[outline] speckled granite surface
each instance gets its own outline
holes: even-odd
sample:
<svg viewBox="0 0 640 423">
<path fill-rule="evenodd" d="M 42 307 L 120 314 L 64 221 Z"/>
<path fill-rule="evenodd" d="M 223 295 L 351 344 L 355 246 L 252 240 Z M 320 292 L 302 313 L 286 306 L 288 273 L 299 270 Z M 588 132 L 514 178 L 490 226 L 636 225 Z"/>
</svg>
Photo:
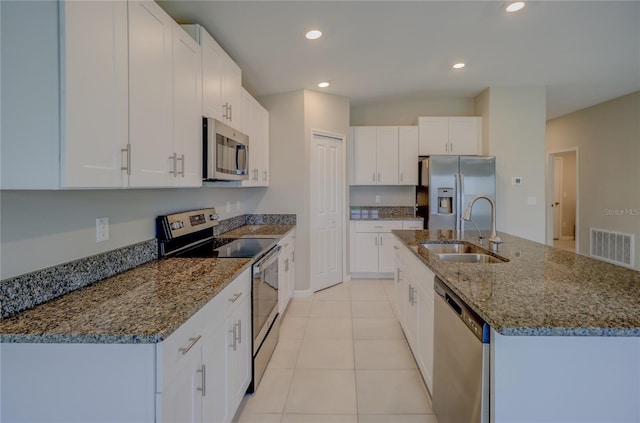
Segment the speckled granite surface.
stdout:
<svg viewBox="0 0 640 423">
<path fill-rule="evenodd" d="M 157 259 L 157 240 L 153 239 L 115 250 L 84 258 L 52 267 L 5 280 L 0 282 L 0 314 L 3 318 L 58 297 L 106 278 L 128 270 L 145 263 Z"/>
<path fill-rule="evenodd" d="M 498 254 L 511 260 L 507 263 L 491 264 L 468 264 L 444 262 L 419 244 L 424 241 L 452 242 L 455 238 L 455 233 L 448 231 L 395 230 L 394 234 L 472 308 L 497 331 L 504 335 L 539 336 L 617 336 L 640 337 L 640 272 L 614 265 L 503 233 L 498 233 L 505 243 L 500 245 Z M 477 245 L 477 231 L 465 233 L 462 239 Z"/>
<path fill-rule="evenodd" d="M 0 322 L 0 342 L 75 343 L 155 343 L 163 340 L 185 322 L 251 264 L 251 259 L 199 259 L 173 258 L 152 262 L 104 280 L 83 289 L 75 291 L 32 309 L 24 311 Z"/>
<path fill-rule="evenodd" d="M 219 238 L 228 238 L 251 237 L 281 237 L 287 234 L 291 230 L 295 228 L 295 225 L 283 224 L 261 224 L 253 225 L 249 224 L 219 235 Z"/>
<path fill-rule="evenodd" d="M 416 216 L 413 207 L 402 207 L 382 206 L 378 207 L 370 206 L 350 206 L 350 219 L 353 220 L 422 220 L 422 217 Z"/>
</svg>

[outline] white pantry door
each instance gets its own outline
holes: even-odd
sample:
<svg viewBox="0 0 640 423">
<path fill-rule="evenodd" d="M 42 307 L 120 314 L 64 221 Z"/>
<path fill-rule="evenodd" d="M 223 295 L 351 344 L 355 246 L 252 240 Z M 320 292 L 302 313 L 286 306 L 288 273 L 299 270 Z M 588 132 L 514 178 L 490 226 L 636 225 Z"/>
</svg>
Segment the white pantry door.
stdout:
<svg viewBox="0 0 640 423">
<path fill-rule="evenodd" d="M 343 225 L 342 209 L 344 182 L 343 172 L 344 164 L 343 151 L 344 137 L 325 134 L 314 131 L 312 135 L 311 146 L 311 176 L 310 180 L 311 208 L 311 278 L 310 287 L 315 292 L 342 282 L 342 261 L 343 247 L 342 243 Z"/>
</svg>

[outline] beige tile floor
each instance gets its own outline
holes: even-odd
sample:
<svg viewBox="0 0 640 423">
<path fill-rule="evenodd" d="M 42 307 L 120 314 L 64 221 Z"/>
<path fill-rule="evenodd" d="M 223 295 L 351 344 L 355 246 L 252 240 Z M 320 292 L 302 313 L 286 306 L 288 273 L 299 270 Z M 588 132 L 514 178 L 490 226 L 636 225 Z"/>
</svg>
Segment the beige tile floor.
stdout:
<svg viewBox="0 0 640 423">
<path fill-rule="evenodd" d="M 255 395 L 246 398 L 237 423 L 435 423 L 429 398 L 397 319 L 391 306 L 394 296 L 393 280 L 354 280 L 317 293 L 310 297 L 293 299 L 282 322 L 279 343 Z"/>
</svg>

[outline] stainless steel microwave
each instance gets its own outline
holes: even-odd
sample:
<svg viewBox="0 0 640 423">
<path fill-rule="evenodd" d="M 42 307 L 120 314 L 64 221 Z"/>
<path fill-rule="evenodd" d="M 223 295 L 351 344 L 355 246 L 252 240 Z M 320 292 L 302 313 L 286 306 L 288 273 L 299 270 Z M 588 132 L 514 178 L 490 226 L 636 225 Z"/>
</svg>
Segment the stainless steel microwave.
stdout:
<svg viewBox="0 0 640 423">
<path fill-rule="evenodd" d="M 245 134 L 232 128 L 225 124 L 212 118 L 205 118 L 203 120 L 203 179 L 210 181 L 220 180 L 223 181 L 232 181 L 248 179 L 248 159 L 249 137 Z"/>
</svg>

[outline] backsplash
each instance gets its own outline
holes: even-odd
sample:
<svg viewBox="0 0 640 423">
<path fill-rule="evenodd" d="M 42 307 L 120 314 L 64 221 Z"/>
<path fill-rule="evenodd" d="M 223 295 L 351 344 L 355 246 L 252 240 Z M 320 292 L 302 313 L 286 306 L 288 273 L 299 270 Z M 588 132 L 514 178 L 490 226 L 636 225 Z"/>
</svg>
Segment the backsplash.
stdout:
<svg viewBox="0 0 640 423">
<path fill-rule="evenodd" d="M 101 280 L 129 270 L 158 258 L 158 246 L 156 238 L 92 256 L 83 258 L 19 276 L 0 281 L 0 318 L 5 318 L 11 315 L 43 303 L 78 289 L 85 287 Z M 220 221 L 214 229 L 215 236 L 247 224 L 296 224 L 296 214 L 248 214 L 234 217 Z"/>
</svg>

